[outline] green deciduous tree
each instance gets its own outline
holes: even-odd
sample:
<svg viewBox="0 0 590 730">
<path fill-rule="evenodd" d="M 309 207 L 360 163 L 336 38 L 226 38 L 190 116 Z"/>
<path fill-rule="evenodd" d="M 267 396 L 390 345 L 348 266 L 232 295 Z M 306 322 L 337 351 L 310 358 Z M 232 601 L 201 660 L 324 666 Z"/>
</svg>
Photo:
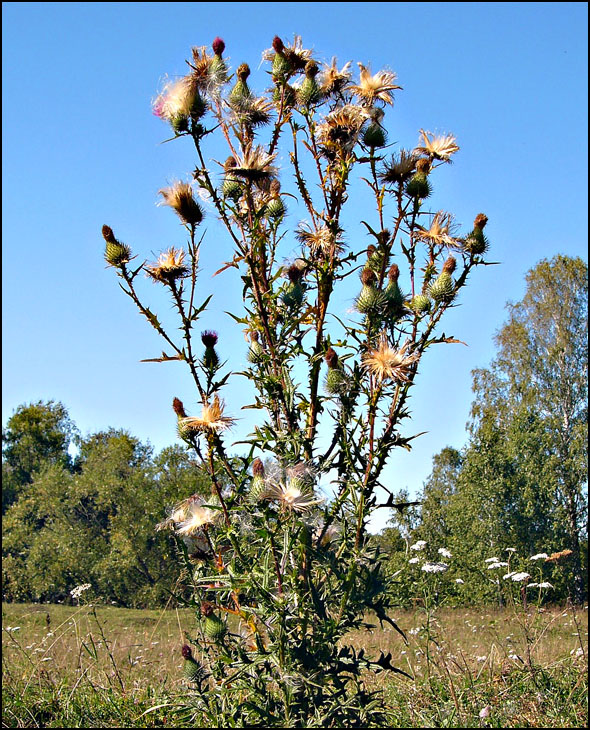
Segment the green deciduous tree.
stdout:
<svg viewBox="0 0 590 730">
<path fill-rule="evenodd" d="M 153 530 L 162 514 L 188 492 L 193 493 L 203 491 L 203 478 L 183 447 L 169 447 L 153 458 L 152 450 L 125 432 L 112 429 L 88 436 L 80 445 L 80 452 L 74 473 L 61 463 L 47 463 L 33 474 L 31 483 L 23 485 L 18 499 L 7 511 L 3 525 L 4 577 L 4 596 L 12 600 L 64 600 L 75 585 L 90 582 L 97 594 L 123 605 L 146 606 L 166 601 L 177 578 L 176 565 L 169 541 Z"/>
<path fill-rule="evenodd" d="M 31 482 L 34 474 L 47 464 L 56 464 L 70 470 L 73 461 L 68 451 L 69 446 L 76 441 L 77 431 L 64 405 L 51 400 L 47 402 L 41 401 L 18 407 L 7 423 L 2 435 L 3 503 L 3 514 L 14 501 L 23 485 Z"/>
</svg>

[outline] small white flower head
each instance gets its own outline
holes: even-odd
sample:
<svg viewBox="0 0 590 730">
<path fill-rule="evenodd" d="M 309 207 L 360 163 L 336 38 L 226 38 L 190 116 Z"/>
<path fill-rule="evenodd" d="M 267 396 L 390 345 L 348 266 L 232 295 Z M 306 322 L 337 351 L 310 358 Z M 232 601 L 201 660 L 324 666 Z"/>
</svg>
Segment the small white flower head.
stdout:
<svg viewBox="0 0 590 730">
<path fill-rule="evenodd" d="M 448 559 L 452 558 L 452 553 L 446 548 L 438 548 L 438 553 L 443 557 Z"/>
<path fill-rule="evenodd" d="M 539 553 L 535 555 L 530 557 L 529 560 L 534 561 L 541 560 L 545 560 L 549 557 L 547 553 Z"/>
<path fill-rule="evenodd" d="M 464 580 L 460 578 L 457 578 L 453 581 L 457 584 L 464 584 Z"/>
<path fill-rule="evenodd" d="M 497 561 L 499 562 L 490 563 L 487 567 L 488 570 L 493 569 L 509 566 L 507 562 Z"/>
<path fill-rule="evenodd" d="M 503 576 L 503 580 L 505 580 L 509 579 L 514 575 L 516 574 L 515 570 L 504 575 Z"/>
<path fill-rule="evenodd" d="M 75 599 L 78 599 L 82 593 L 86 591 L 91 588 L 91 583 L 86 583 L 88 584 L 83 584 L 75 587 L 75 588 L 70 591 L 70 595 Z"/>
<path fill-rule="evenodd" d="M 430 573 L 436 573 L 445 572 L 450 567 L 446 563 L 436 562 L 427 562 L 422 565 L 421 568 L 422 571 Z"/>
<path fill-rule="evenodd" d="M 483 561 L 487 563 L 494 562 L 499 562 L 499 558 L 495 557 L 490 557 L 492 558 L 488 558 Z"/>
<path fill-rule="evenodd" d="M 540 583 L 539 582 L 538 587 L 541 589 L 552 589 L 555 587 L 549 582 L 545 581 Z"/>
<path fill-rule="evenodd" d="M 476 656 L 476 660 L 479 662 L 485 662 L 487 658 L 487 656 L 486 655 L 482 655 L 480 656 Z"/>
<path fill-rule="evenodd" d="M 423 550 L 426 546 L 426 541 L 422 540 L 418 541 L 409 547 L 411 548 L 409 549 L 419 551 Z"/>
<path fill-rule="evenodd" d="M 529 579 L 531 575 L 526 572 L 516 572 L 511 575 L 512 582 L 513 581 L 518 582 L 522 582 Z"/>
<path fill-rule="evenodd" d="M 489 717 L 491 713 L 491 706 L 487 705 L 480 710 L 479 714 L 479 718 L 481 719 L 485 719 Z"/>
<path fill-rule="evenodd" d="M 420 559 L 418 557 L 414 557 L 408 560 L 409 564 L 416 564 L 418 563 Z"/>
<path fill-rule="evenodd" d="M 508 552 L 514 553 L 518 551 L 514 548 L 510 547 L 508 548 L 506 548 L 505 551 Z"/>
</svg>

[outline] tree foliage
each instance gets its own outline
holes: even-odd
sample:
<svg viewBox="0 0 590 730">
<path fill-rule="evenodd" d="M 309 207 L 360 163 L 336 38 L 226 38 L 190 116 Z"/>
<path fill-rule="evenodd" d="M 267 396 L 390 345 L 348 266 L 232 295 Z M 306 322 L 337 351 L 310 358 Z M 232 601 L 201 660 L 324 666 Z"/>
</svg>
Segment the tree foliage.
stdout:
<svg viewBox="0 0 590 730">
<path fill-rule="evenodd" d="M 525 560 L 534 554 L 573 551 L 564 568 L 547 566 L 555 590 L 553 598 L 572 596 L 581 601 L 584 596 L 586 526 L 587 418 L 587 265 L 579 259 L 558 256 L 535 265 L 527 274 L 527 290 L 521 302 L 508 305 L 509 319 L 496 336 L 497 354 L 489 368 L 474 371 L 472 415 L 469 443 L 461 453 L 448 447 L 434 457 L 433 470 L 424 487 L 420 525 L 412 535 L 430 541 L 435 547 L 448 546 L 471 579 L 473 600 L 484 600 L 498 595 L 497 584 L 486 571 L 485 560 L 511 547 Z"/>
<path fill-rule="evenodd" d="M 18 498 L 6 512 L 3 527 L 3 554 L 4 597 L 10 600 L 65 600 L 76 585 L 91 583 L 96 594 L 123 606 L 157 605 L 166 601 L 177 578 L 173 548 L 154 528 L 163 512 L 174 504 L 187 489 L 198 492 L 203 490 L 203 477 L 183 447 L 168 447 L 154 458 L 151 449 L 123 431 L 111 429 L 88 436 L 80 445 L 80 453 L 73 471 L 58 460 L 41 461 L 30 482 L 22 485 Z"/>
</svg>

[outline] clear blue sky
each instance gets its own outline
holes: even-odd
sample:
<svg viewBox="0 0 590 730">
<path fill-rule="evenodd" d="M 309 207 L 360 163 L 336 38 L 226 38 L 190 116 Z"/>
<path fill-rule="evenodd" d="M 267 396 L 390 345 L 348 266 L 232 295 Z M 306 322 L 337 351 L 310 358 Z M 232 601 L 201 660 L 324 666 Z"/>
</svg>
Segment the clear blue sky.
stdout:
<svg viewBox="0 0 590 730">
<path fill-rule="evenodd" d="M 176 441 L 175 420 L 169 403 L 177 395 L 196 413 L 198 401 L 180 364 L 139 364 L 140 358 L 156 356 L 163 348 L 118 287 L 113 271 L 105 269 L 100 228 L 105 222 L 142 257 L 152 259 L 160 249 L 183 243 L 182 231 L 170 210 L 156 207 L 158 189 L 190 171 L 195 164 L 188 143 L 159 144 L 169 135 L 166 126 L 150 112 L 162 76 L 184 74 L 191 47 L 221 36 L 234 65 L 247 60 L 253 69 L 252 85 L 262 90 L 267 83 L 259 58 L 276 33 L 289 40 L 297 32 L 320 59 L 371 63 L 374 71 L 387 67 L 396 71 L 403 87 L 386 119 L 391 139 L 408 148 L 417 144 L 419 128 L 455 134 L 462 149 L 437 178 L 433 207 L 452 211 L 466 227 L 480 211 L 489 216 L 490 257 L 502 265 L 477 271 L 443 329 L 468 343 L 429 350 L 411 402 L 414 420 L 408 431 L 427 431 L 410 454 L 395 455 L 387 475 L 389 486 L 419 491 L 430 470 L 432 456 L 446 445 L 463 446 L 471 399 L 471 369 L 487 365 L 494 353 L 493 336 L 505 319 L 505 302 L 523 297 L 525 272 L 541 259 L 560 253 L 587 258 L 587 3 L 10 3 L 3 5 L 3 424 L 20 403 L 52 398 L 64 402 L 83 435 L 109 426 L 122 427 L 159 449 Z M 208 276 L 231 254 L 228 241 L 210 213 L 206 225 L 210 234 L 203 245 L 201 291 L 215 293 L 215 306 L 201 325 L 220 331 L 220 354 L 239 359 L 246 352 L 242 335 L 222 312 L 238 303 L 237 279 Z M 244 437 L 252 423 L 252 411 L 239 412 L 244 402 L 244 380 L 238 380 L 227 391 L 228 411 L 241 417 L 235 436 Z M 147 280 L 143 289 L 165 319 L 170 307 Z M 349 244 L 364 248 L 368 242 L 353 220 Z"/>
</svg>

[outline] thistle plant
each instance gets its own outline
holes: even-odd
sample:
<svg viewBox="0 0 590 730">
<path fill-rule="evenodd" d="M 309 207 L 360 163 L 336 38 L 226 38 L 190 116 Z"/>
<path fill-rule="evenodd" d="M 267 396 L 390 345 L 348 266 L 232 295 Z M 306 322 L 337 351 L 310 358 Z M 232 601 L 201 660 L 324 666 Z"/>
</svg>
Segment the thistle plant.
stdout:
<svg viewBox="0 0 590 730">
<path fill-rule="evenodd" d="M 222 40 L 216 37 L 211 48 L 193 48 L 185 77 L 167 84 L 153 107 L 177 138 L 187 137 L 194 143 L 193 180 L 161 190 L 163 202 L 175 211 L 186 230 L 186 245 L 166 249 L 154 263 L 134 263 L 133 251 L 105 225 L 106 260 L 121 279 L 121 286 L 166 344 L 159 361 L 179 360 L 188 367 L 201 403 L 202 412 L 190 415 L 179 397 L 172 403 L 180 435 L 210 475 L 211 498 L 188 495 L 157 527 L 170 529 L 177 542 L 183 584 L 178 600 L 196 609 L 196 632 L 182 648 L 195 718 L 220 726 L 338 727 L 387 724 L 387 709 L 382 696 L 366 678 L 381 671 L 403 674 L 384 653 L 369 655 L 346 644 L 350 630 L 371 626 L 371 616 L 405 634 L 387 614 L 396 596 L 383 571 L 383 557 L 371 542 L 366 523 L 380 504 L 382 474 L 395 448 L 409 449 L 414 436 L 400 429 L 409 414 L 409 396 L 425 351 L 436 344 L 458 341 L 437 332 L 442 316 L 456 303 L 472 269 L 486 263 L 485 215 L 479 214 L 462 238 L 450 213 L 427 209 L 438 167 L 449 163 L 459 148 L 453 135 L 435 136 L 422 130 L 415 149 L 389 149 L 384 118 L 400 88 L 392 71 L 373 72 L 359 62 L 360 76 L 354 80 L 351 64 L 321 64 L 297 37 L 289 45 L 277 36 L 264 54 L 270 88 L 254 90 L 248 63 L 241 62 L 232 73 Z M 198 332 L 197 323 L 210 301 L 199 299 L 199 251 L 207 243 L 200 231 L 205 214 L 198 197 L 209 200 L 234 246 L 233 258 L 216 272 L 227 277 L 237 268 L 243 283 L 244 310 L 230 315 L 243 329 L 249 344 L 241 373 L 228 372 L 217 352 L 223 332 Z M 232 456 L 231 430 L 235 424 L 222 399 L 229 377 L 245 377 L 252 385 L 259 422 L 244 442 L 248 450 L 239 457 Z M 169 332 L 137 291 L 141 273 L 168 291 L 180 324 L 180 335 Z M 364 239 L 346 240 L 344 218 L 352 213 L 364 227 Z M 355 288 L 353 312 L 343 312 L 334 303 L 334 292 Z M 362 184 L 367 186 L 375 208 L 360 212 L 354 194 Z M 212 162 L 211 140 L 217 138 L 228 148 L 225 162 Z M 289 209 L 303 212 L 304 220 L 295 223 Z M 297 259 L 284 260 L 297 244 Z"/>
</svg>

